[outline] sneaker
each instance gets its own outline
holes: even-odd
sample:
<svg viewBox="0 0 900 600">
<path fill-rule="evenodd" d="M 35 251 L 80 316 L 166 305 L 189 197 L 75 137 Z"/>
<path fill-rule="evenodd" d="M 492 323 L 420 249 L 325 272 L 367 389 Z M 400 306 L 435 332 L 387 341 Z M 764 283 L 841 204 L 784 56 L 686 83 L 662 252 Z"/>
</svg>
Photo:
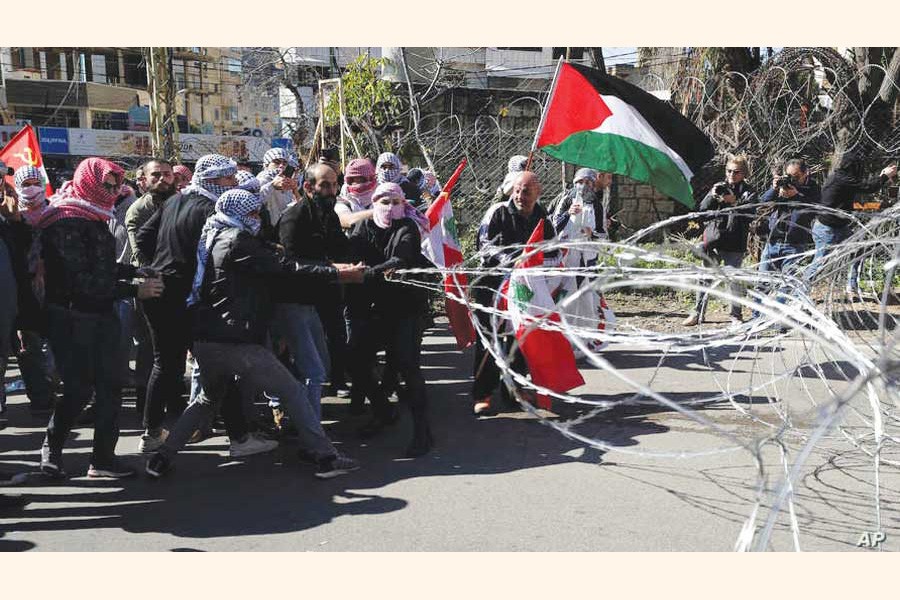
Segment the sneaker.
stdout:
<svg viewBox="0 0 900 600">
<path fill-rule="evenodd" d="M 169 431 L 163 428 L 152 430 L 146 430 L 139 442 L 138 451 L 142 453 L 149 453 L 156 452 L 163 444 L 169 435 Z"/>
<path fill-rule="evenodd" d="M 680 324 L 685 327 L 690 326 L 695 326 L 700 323 L 700 319 L 698 313 L 692 313 Z"/>
<path fill-rule="evenodd" d="M 313 453 L 301 448 L 297 453 L 298 459 L 301 464 L 312 465 L 318 465 L 319 461 L 318 460 Z"/>
<path fill-rule="evenodd" d="M 319 462 L 315 474 L 316 477 L 322 479 L 330 479 L 359 469 L 359 464 L 351 458 L 340 455 L 325 459 Z"/>
<path fill-rule="evenodd" d="M 135 469 L 116 459 L 109 465 L 100 467 L 91 464 L 87 473 L 87 478 L 108 478 L 119 479 L 133 476 L 137 473 Z"/>
<path fill-rule="evenodd" d="M 473 407 L 473 414 L 476 416 L 493 416 L 497 414 L 497 412 L 492 406 L 490 397 L 487 398 L 475 403 Z"/>
<path fill-rule="evenodd" d="M 150 476 L 157 479 L 169 472 L 174 468 L 171 460 L 162 454 L 157 452 L 146 462 L 145 472 Z"/>
<path fill-rule="evenodd" d="M 350 390 L 346 388 L 341 388 L 336 391 L 336 396 L 339 398 L 349 398 L 351 394 Z"/>
<path fill-rule="evenodd" d="M 41 451 L 41 458 L 40 469 L 42 473 L 54 479 L 65 479 L 67 475 L 62 467 L 62 457 L 61 452 L 57 453 L 52 453 L 48 445 L 43 445 Z"/>
<path fill-rule="evenodd" d="M 0 494 L 0 510 L 9 510 L 21 508 L 29 504 L 30 500 L 25 496 L 17 494 Z"/>
<path fill-rule="evenodd" d="M 253 433 L 249 433 L 244 441 L 240 442 L 232 440 L 230 445 L 229 454 L 230 458 L 238 458 L 263 453 L 269 452 L 278 447 L 278 441 L 265 439 Z"/>
</svg>

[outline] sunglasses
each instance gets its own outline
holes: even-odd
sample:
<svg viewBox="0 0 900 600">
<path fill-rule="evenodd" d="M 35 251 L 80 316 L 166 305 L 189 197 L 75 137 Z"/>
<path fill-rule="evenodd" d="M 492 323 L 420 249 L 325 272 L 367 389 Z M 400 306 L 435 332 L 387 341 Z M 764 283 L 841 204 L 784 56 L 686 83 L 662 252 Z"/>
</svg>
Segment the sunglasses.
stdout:
<svg viewBox="0 0 900 600">
<path fill-rule="evenodd" d="M 739 169 L 726 169 L 726 173 L 741 174 L 743 173 L 743 171 Z"/>
</svg>

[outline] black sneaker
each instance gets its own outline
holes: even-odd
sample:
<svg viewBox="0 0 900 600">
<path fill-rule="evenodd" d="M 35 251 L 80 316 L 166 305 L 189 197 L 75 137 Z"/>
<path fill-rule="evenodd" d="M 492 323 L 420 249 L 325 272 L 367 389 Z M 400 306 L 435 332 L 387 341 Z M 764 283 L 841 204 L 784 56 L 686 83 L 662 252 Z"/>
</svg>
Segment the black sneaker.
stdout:
<svg viewBox="0 0 900 600">
<path fill-rule="evenodd" d="M 330 479 L 359 469 L 359 464 L 353 459 L 341 455 L 337 455 L 319 462 L 315 474 L 316 477 L 322 479 Z"/>
<path fill-rule="evenodd" d="M 174 467 L 171 460 L 159 453 L 155 453 L 146 463 L 145 472 L 150 476 L 157 479 L 172 471 Z"/>
<path fill-rule="evenodd" d="M 134 476 L 137 470 L 118 460 L 114 459 L 110 465 L 100 466 L 90 465 L 87 474 L 87 478 L 108 478 L 119 479 Z"/>
<path fill-rule="evenodd" d="M 317 459 L 314 454 L 304 449 L 299 449 L 297 452 L 298 459 L 301 464 L 312 465 L 317 465 L 320 463 Z"/>
<path fill-rule="evenodd" d="M 18 494 L 0 494 L 0 510 L 8 510 L 21 508 L 29 504 L 30 500 L 25 496 Z"/>
<path fill-rule="evenodd" d="M 53 479 L 65 479 L 67 475 L 62 466 L 62 457 L 61 452 L 57 453 L 52 452 L 49 446 L 43 445 L 41 451 L 41 458 L 40 469 L 42 473 Z"/>
</svg>

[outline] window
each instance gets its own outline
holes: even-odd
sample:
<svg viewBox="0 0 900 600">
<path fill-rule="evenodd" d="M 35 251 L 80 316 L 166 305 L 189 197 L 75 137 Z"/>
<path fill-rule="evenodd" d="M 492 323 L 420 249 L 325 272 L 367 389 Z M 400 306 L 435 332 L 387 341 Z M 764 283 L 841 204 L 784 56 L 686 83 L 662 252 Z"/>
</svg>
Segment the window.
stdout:
<svg viewBox="0 0 900 600">
<path fill-rule="evenodd" d="M 539 52 L 543 49 L 540 47 L 498 47 L 495 49 L 500 50 L 522 51 L 535 52 Z"/>
<path fill-rule="evenodd" d="M 231 73 L 241 73 L 241 63 L 240 59 L 230 58 L 225 58 L 225 66 L 227 71 Z"/>
<path fill-rule="evenodd" d="M 216 121 L 220 120 L 220 113 L 218 108 L 215 108 L 214 111 L 214 120 Z"/>
<path fill-rule="evenodd" d="M 236 107 L 223 107 L 224 112 L 226 120 L 235 121 L 239 121 L 238 108 Z"/>
</svg>

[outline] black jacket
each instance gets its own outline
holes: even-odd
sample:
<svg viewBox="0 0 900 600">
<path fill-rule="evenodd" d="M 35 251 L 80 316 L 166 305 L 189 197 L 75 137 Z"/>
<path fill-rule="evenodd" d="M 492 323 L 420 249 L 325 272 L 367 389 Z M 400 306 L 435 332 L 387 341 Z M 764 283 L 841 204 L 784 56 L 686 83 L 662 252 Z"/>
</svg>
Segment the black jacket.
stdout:
<svg viewBox="0 0 900 600">
<path fill-rule="evenodd" d="M 45 303 L 87 313 L 105 313 L 113 310 L 114 299 L 136 296 L 137 287 L 126 280 L 135 277 L 135 266 L 117 263 L 115 237 L 109 232 L 108 223 L 77 218 L 64 218 L 50 225 L 41 231 L 41 255 L 44 261 L 45 275 Z"/>
<path fill-rule="evenodd" d="M 847 154 L 842 160 L 839 166 L 826 181 L 822 189 L 821 202 L 822 206 L 849 212 L 852 211 L 855 196 L 862 194 L 875 193 L 888 181 L 887 176 L 881 175 L 866 178 L 863 169 L 863 164 L 860 158 L 852 154 Z M 832 227 L 841 227 L 849 225 L 851 221 L 846 218 L 827 213 L 822 213 L 817 216 L 817 220 L 823 224 Z"/>
<path fill-rule="evenodd" d="M 140 254 L 146 257 L 154 257 L 151 263 L 151 267 L 168 278 L 173 278 L 191 282 L 196 270 L 196 256 L 201 230 L 208 217 L 215 212 L 215 203 L 205 196 L 194 193 L 186 196 L 178 195 L 171 197 L 138 231 L 136 238 Z"/>
<path fill-rule="evenodd" d="M 774 203 L 774 208 L 762 227 L 759 231 L 760 235 L 768 232 L 767 243 L 772 244 L 778 243 L 799 246 L 807 246 L 812 242 L 810 230 L 815 213 L 813 208 L 796 206 L 797 203 L 810 204 L 819 204 L 821 200 L 821 188 L 812 179 L 808 179 L 806 184 L 793 184 L 799 194 L 790 199 L 778 197 L 778 190 L 771 187 L 764 192 L 760 198 L 761 203 Z"/>
<path fill-rule="evenodd" d="M 725 214 L 712 216 L 707 219 L 703 235 L 703 243 L 704 251 L 747 252 L 747 243 L 750 226 L 754 213 L 756 198 L 755 193 L 744 180 L 733 186 L 733 191 L 736 198 L 735 207 L 740 207 Z M 718 197 L 713 191 L 716 186 L 713 186 L 700 204 L 699 211 L 713 211 L 732 207 L 720 203 Z"/>
<path fill-rule="evenodd" d="M 286 259 L 309 265 L 327 265 L 333 262 L 342 262 L 346 260 L 348 249 L 348 238 L 341 227 L 339 218 L 334 209 L 334 201 L 305 198 L 288 206 L 277 222 L 278 241 L 283 246 Z M 335 285 L 305 285 L 301 287 L 293 286 L 289 289 L 279 289 L 277 295 L 279 301 L 316 305 L 328 302 L 340 302 L 340 288 Z"/>
<path fill-rule="evenodd" d="M 349 257 L 352 262 L 362 261 L 367 265 L 363 284 L 359 286 L 348 286 L 348 303 L 353 313 L 375 311 L 383 315 L 410 314 L 424 312 L 427 292 L 421 288 L 410 284 L 384 280 L 384 273 L 391 269 L 433 267 L 421 253 L 421 239 L 418 227 L 410 218 L 394 220 L 388 229 L 379 228 L 372 219 L 358 222 L 349 237 Z"/>
<path fill-rule="evenodd" d="M 27 256 L 33 242 L 33 229 L 24 221 L 12 221 L 0 219 L 0 243 L 5 243 L 8 249 L 13 275 L 16 281 L 17 293 L 17 308 L 16 329 L 42 331 L 44 327 L 43 315 L 32 288 L 32 279 L 33 275 L 29 272 Z"/>
<path fill-rule="evenodd" d="M 544 239 L 548 241 L 553 239 L 556 233 L 543 206 L 536 204 L 530 216 L 524 217 L 515 206 L 513 201 L 509 200 L 506 204 L 497 208 L 489 222 L 482 249 L 486 249 L 485 266 L 497 266 L 502 264 L 507 267 L 512 267 L 511 261 L 519 256 L 524 248 L 509 248 L 509 246 L 525 244 L 531 236 L 538 223 L 543 222 Z"/>
<path fill-rule="evenodd" d="M 200 301 L 192 307 L 192 335 L 198 341 L 265 344 L 274 301 L 272 290 L 276 287 L 286 285 L 299 287 L 337 281 L 337 270 L 331 266 L 300 265 L 294 261 L 282 260 L 271 247 L 259 238 L 235 228 L 221 232 L 210 251 L 200 295 Z"/>
</svg>

